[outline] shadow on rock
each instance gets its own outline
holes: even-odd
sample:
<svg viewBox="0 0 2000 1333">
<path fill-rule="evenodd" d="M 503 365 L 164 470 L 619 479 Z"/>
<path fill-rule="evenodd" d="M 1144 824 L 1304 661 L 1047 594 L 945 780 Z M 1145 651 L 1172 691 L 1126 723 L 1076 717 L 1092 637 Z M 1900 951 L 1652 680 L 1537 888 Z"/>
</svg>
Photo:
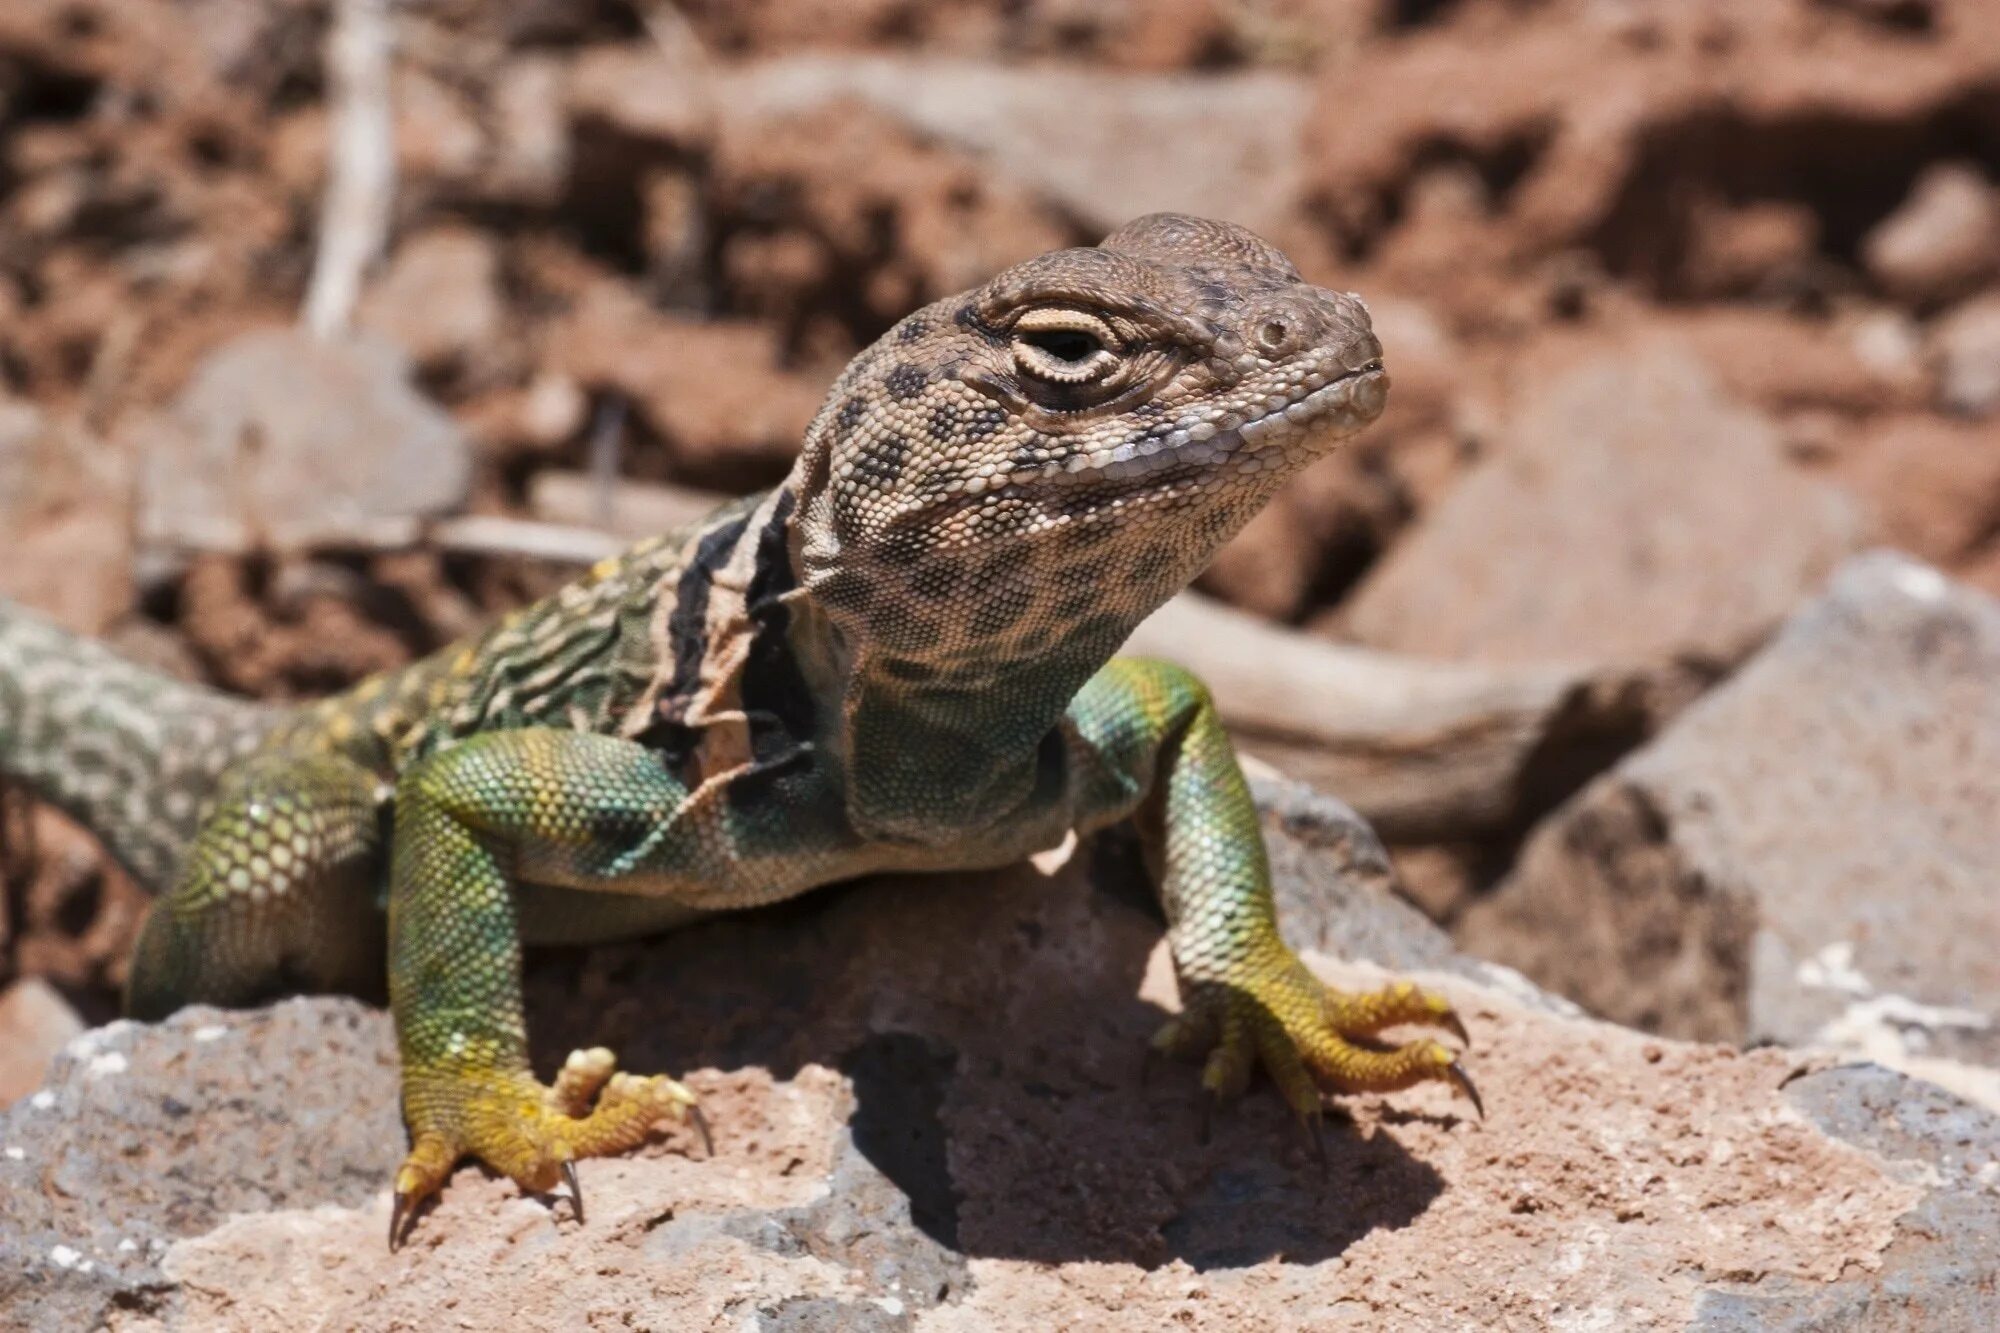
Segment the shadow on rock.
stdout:
<svg viewBox="0 0 2000 1333">
<path fill-rule="evenodd" d="M 834 1191 L 872 1200 L 831 1220 L 820 1205 L 785 1220 L 793 1240 L 818 1253 L 868 1234 L 879 1265 L 885 1232 L 900 1233 L 898 1264 L 929 1251 L 922 1280 L 948 1285 L 956 1256 L 1163 1264 L 1178 1258 L 1201 1270 L 1249 1265 L 1274 1257 L 1305 1264 L 1334 1256 L 1375 1228 L 1408 1226 L 1444 1188 L 1441 1177 L 1383 1134 L 1364 1135 L 1336 1114 L 1329 1120 L 1324 1171 L 1289 1114 L 1265 1085 L 1216 1116 L 1210 1143 L 1201 1143 L 1197 1070 L 1163 1065 L 1141 1085 L 1142 1054 L 1164 1011 L 1137 995 L 1162 926 L 1126 894 L 1099 892 L 1076 865 L 1050 878 L 1022 869 L 943 880 L 882 879 L 631 946 L 556 952 L 530 964 L 530 1012 L 539 1069 L 553 1069 L 571 1047 L 606 1043 L 635 1071 L 762 1067 L 785 1079 L 812 1063 L 842 1070 L 855 1094 Z"/>
</svg>

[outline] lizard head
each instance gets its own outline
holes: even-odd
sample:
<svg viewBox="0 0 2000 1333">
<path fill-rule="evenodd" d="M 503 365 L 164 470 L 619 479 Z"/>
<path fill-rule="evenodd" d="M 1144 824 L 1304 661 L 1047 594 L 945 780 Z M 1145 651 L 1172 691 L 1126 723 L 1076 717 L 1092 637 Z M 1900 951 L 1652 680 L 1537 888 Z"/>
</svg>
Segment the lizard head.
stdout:
<svg viewBox="0 0 2000 1333">
<path fill-rule="evenodd" d="M 1360 298 L 1308 285 L 1284 254 L 1240 226 L 1159 213 L 1130 222 L 1095 247 L 1056 251 L 1007 269 L 980 288 L 913 313 L 850 363 L 811 428 L 794 480 L 799 498 L 794 550 L 804 584 L 837 621 L 861 619 L 867 643 L 894 654 L 962 667 L 1074 648 L 1102 660 L 1147 613 L 1184 586 L 1289 476 L 1381 413 L 1389 381 Z"/>
</svg>

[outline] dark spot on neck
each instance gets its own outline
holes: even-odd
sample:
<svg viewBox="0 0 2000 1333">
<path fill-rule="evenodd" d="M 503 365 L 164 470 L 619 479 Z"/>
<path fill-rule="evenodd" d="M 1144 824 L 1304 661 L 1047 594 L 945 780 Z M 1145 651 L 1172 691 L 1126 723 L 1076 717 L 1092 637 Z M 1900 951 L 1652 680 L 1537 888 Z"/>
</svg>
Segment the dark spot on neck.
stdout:
<svg viewBox="0 0 2000 1333">
<path fill-rule="evenodd" d="M 975 611 L 971 626 L 973 633 L 981 638 L 996 635 L 1014 626 L 1033 605 L 1035 599 L 1030 589 L 1013 587 L 996 589 L 980 601 Z"/>
<path fill-rule="evenodd" d="M 1155 544 L 1142 553 L 1134 563 L 1132 576 L 1143 584 L 1155 582 L 1172 568 L 1175 558 L 1174 548 L 1164 544 Z"/>
<path fill-rule="evenodd" d="M 838 410 L 835 420 L 837 429 L 843 437 L 851 434 L 867 412 L 867 405 L 860 397 L 849 397 Z"/>
<path fill-rule="evenodd" d="M 918 597 L 931 601 L 945 601 L 956 595 L 964 578 L 964 568 L 960 559 L 950 556 L 927 561 L 915 569 L 909 580 L 911 591 Z"/>
<path fill-rule="evenodd" d="M 891 398 L 897 401 L 906 401 L 920 394 L 928 382 L 927 374 L 917 366 L 907 363 L 898 363 L 889 370 L 884 378 L 884 385 Z"/>
<path fill-rule="evenodd" d="M 855 475 L 869 482 L 880 484 L 894 483 L 900 479 L 911 448 L 909 439 L 901 434 L 889 433 L 870 439 L 852 464 Z"/>
</svg>

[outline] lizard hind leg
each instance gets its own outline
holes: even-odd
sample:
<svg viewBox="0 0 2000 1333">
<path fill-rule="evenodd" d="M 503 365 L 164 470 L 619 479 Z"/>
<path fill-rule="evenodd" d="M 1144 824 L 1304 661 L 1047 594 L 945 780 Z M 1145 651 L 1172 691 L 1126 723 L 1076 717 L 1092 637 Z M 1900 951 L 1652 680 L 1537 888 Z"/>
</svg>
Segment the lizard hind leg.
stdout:
<svg viewBox="0 0 2000 1333">
<path fill-rule="evenodd" d="M 377 897 L 386 862 L 381 834 L 379 783 L 369 771 L 338 756 L 276 753 L 252 758 L 224 777 L 212 809 L 190 844 L 174 887 L 152 906 L 133 957 L 125 1009 L 134 1017 L 152 1020 L 192 1002 L 242 1007 L 284 992 L 328 991 L 377 996 L 385 989 L 385 926 Z"/>
</svg>

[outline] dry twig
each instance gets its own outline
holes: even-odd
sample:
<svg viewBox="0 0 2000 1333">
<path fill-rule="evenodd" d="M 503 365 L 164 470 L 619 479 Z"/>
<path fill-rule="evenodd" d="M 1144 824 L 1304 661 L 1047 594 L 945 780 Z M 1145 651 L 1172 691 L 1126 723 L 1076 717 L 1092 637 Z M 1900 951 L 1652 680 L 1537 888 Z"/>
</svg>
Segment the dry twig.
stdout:
<svg viewBox="0 0 2000 1333">
<path fill-rule="evenodd" d="M 301 316 L 307 328 L 322 339 L 336 336 L 348 329 L 366 272 L 383 252 L 388 236 L 395 180 L 390 80 L 391 29 L 388 0 L 338 0 L 326 56 L 331 101 L 328 173 L 313 273 Z"/>
</svg>

